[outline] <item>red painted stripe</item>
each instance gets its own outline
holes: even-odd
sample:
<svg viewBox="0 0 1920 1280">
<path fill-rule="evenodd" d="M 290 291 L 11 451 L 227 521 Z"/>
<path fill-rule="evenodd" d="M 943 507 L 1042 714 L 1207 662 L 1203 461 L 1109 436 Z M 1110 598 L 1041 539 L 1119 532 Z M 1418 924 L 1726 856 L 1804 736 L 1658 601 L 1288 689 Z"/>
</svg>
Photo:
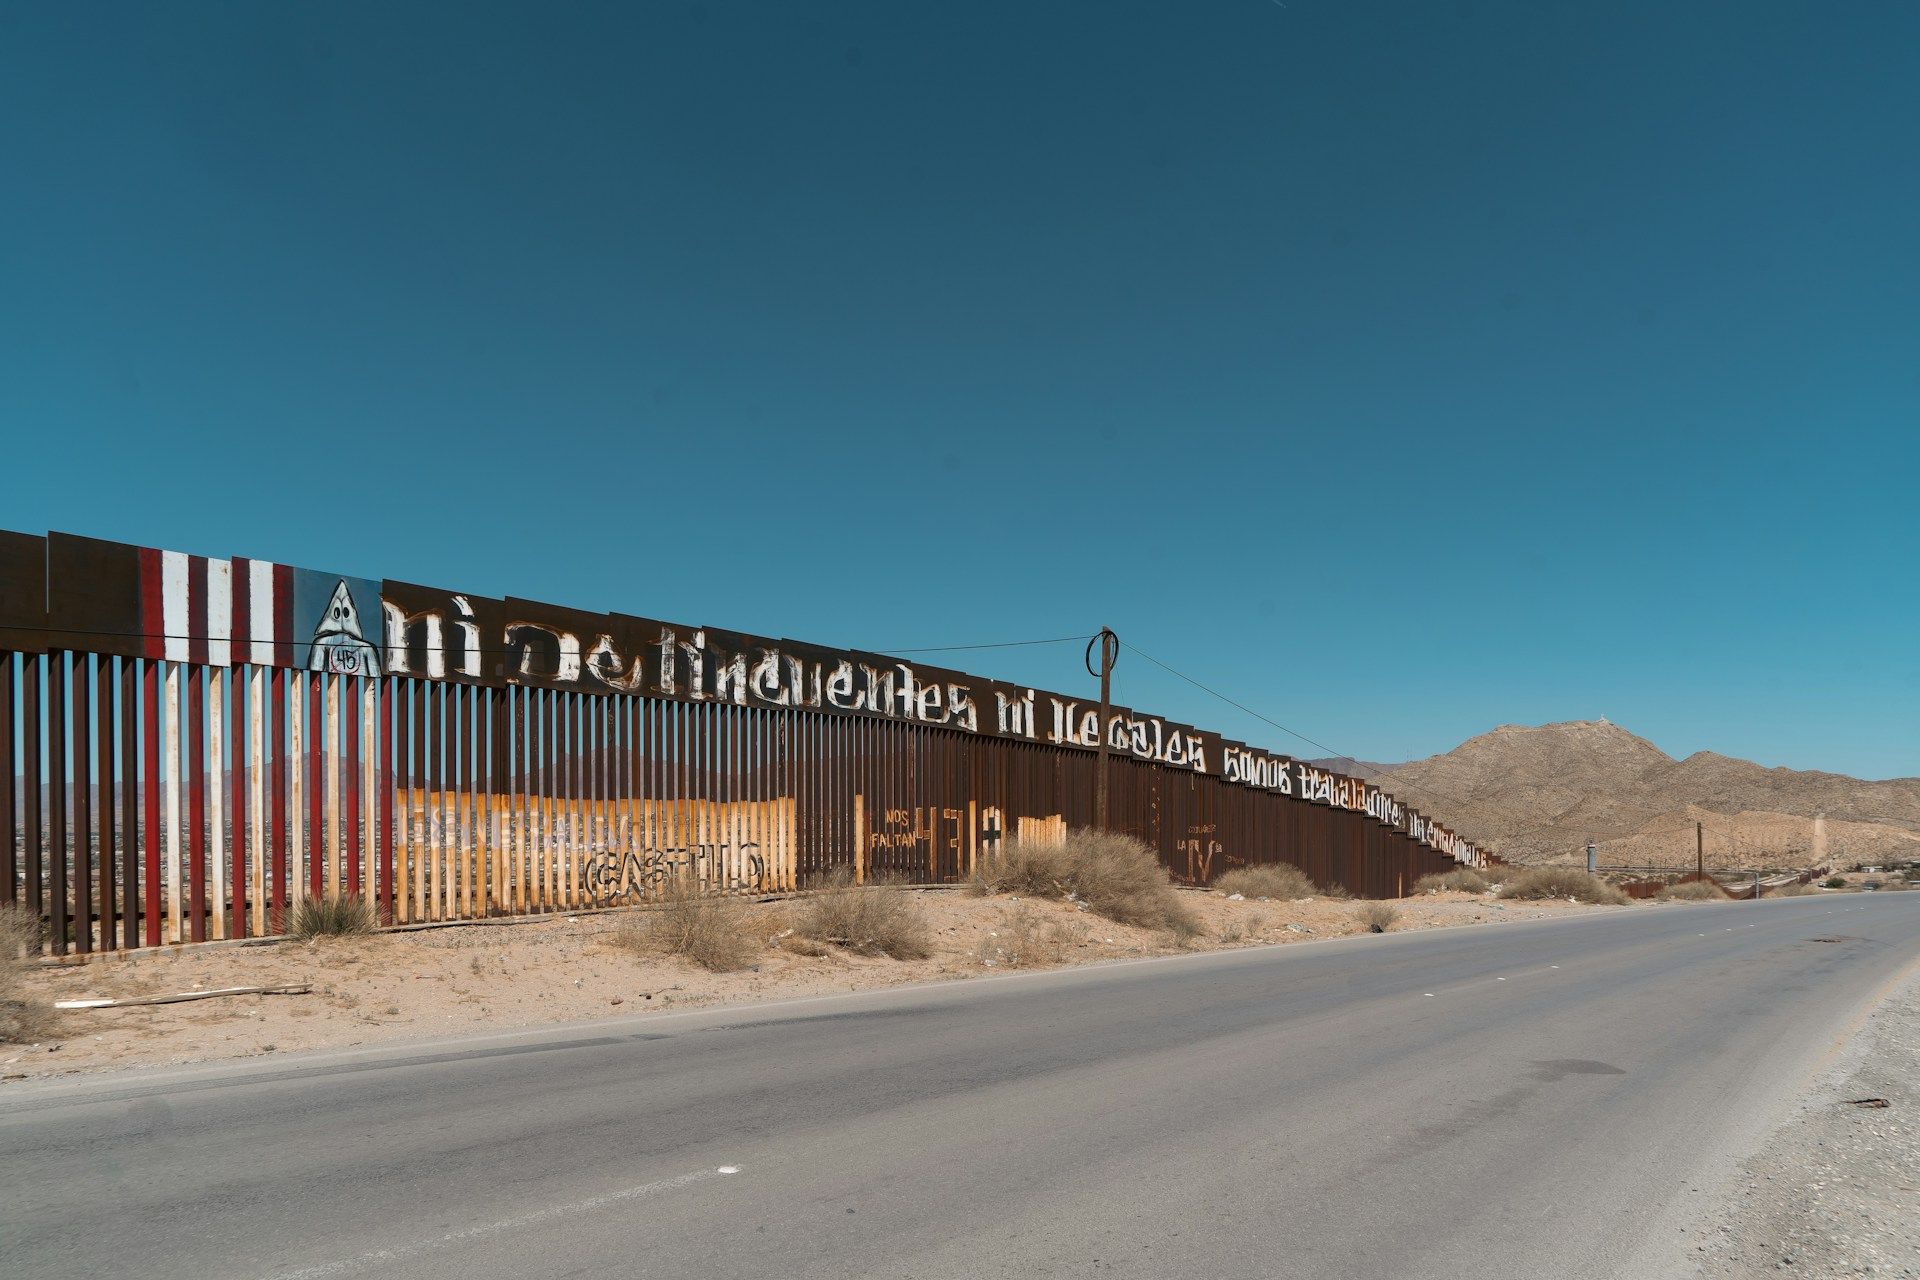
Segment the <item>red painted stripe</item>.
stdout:
<svg viewBox="0 0 1920 1280">
<path fill-rule="evenodd" d="M 287 835 L 288 755 L 284 739 L 287 723 L 284 671 L 277 667 L 270 672 L 271 692 L 267 737 L 272 761 L 271 784 L 272 825 L 269 843 L 271 866 L 269 873 L 271 900 L 270 932 L 282 933 L 287 891 Z"/>
<path fill-rule="evenodd" d="M 309 712 L 304 745 L 308 756 L 309 780 L 308 784 L 309 810 L 307 845 L 309 852 L 309 893 L 318 898 L 323 892 L 323 859 L 329 851 L 325 849 L 324 810 L 322 794 L 324 723 L 322 700 L 321 677 L 316 674 L 308 676 L 309 696 Z"/>
<path fill-rule="evenodd" d="M 274 611 L 273 630 L 276 665 L 289 667 L 297 666 L 293 644 L 293 601 L 294 571 L 289 565 L 276 564 L 272 566 Z"/>
<path fill-rule="evenodd" d="M 381 922 L 388 925 L 394 922 L 394 860 L 393 823 L 394 788 L 392 707 L 395 700 L 391 695 L 394 685 L 392 678 L 378 679 L 379 694 L 378 708 L 380 747 L 379 776 L 379 817 L 376 835 L 377 859 L 379 868 L 378 899 L 382 905 Z"/>
<path fill-rule="evenodd" d="M 205 665 L 209 660 L 208 562 L 204 556 L 188 556 L 188 592 L 186 629 L 189 636 L 189 662 Z"/>
<path fill-rule="evenodd" d="M 149 659 L 164 658 L 164 608 L 161 577 L 161 554 L 155 549 L 142 547 L 137 549 L 140 589 L 140 629 L 143 634 L 140 651 Z"/>
<path fill-rule="evenodd" d="M 346 703 L 343 716 L 344 760 L 344 819 L 345 825 L 347 894 L 359 896 L 362 892 L 360 809 L 359 741 L 361 722 L 360 677 L 337 677 L 343 685 L 342 696 Z"/>
<path fill-rule="evenodd" d="M 162 895 L 161 870 L 160 771 L 159 666 L 157 662 L 149 660 L 144 664 L 142 741 L 143 753 L 145 934 L 146 946 L 161 945 Z M 153 576 L 156 583 L 158 577 L 156 556 Z"/>
</svg>

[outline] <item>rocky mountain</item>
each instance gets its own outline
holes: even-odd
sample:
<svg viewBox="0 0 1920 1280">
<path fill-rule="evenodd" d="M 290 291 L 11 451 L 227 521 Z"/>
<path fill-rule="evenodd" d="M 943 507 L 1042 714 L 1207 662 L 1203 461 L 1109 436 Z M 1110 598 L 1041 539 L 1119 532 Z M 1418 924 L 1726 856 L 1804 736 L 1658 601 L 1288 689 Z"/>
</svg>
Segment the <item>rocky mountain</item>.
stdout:
<svg viewBox="0 0 1920 1280">
<path fill-rule="evenodd" d="M 1870 781 L 1832 773 L 1773 768 L 1703 750 L 1676 761 L 1651 743 L 1607 721 L 1575 721 L 1535 727 L 1504 725 L 1439 755 L 1400 764 L 1347 763 L 1344 771 L 1361 773 L 1514 861 L 1581 861 L 1588 839 L 1597 841 L 1603 864 L 1661 866 L 1693 863 L 1696 821 L 1704 823 L 1706 860 L 1718 867 L 1799 867 L 1819 863 L 1920 858 L 1920 777 Z"/>
</svg>

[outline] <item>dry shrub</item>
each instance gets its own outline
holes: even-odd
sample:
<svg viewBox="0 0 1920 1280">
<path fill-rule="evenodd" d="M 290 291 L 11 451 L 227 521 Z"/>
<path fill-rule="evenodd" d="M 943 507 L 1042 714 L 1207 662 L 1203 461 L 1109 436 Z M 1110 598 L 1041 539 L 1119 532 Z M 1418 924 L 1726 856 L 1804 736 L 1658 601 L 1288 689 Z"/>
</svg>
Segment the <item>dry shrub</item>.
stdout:
<svg viewBox="0 0 1920 1280">
<path fill-rule="evenodd" d="M 1521 869 L 1510 864 L 1491 864 L 1477 869 L 1477 874 L 1490 886 L 1502 884 Z"/>
<path fill-rule="evenodd" d="M 1293 864 L 1281 862 L 1239 868 L 1220 876 L 1212 887 L 1228 895 L 1238 893 L 1249 899 L 1262 898 L 1281 900 L 1295 900 L 1314 896 L 1317 892 L 1316 886 L 1303 870 Z"/>
<path fill-rule="evenodd" d="M 976 892 L 1022 892 L 1033 896 L 1070 898 L 1105 918 L 1127 925 L 1169 930 L 1182 941 L 1196 936 L 1201 928 L 1197 915 L 1182 901 L 1152 850 L 1141 841 L 1122 834 L 1076 828 L 1060 844 L 1048 846 L 1015 841 L 977 868 L 974 878 Z"/>
<path fill-rule="evenodd" d="M 1805 896 L 1817 894 L 1818 890 L 1809 884 L 1794 882 L 1767 890 L 1764 896 L 1771 898 Z"/>
<path fill-rule="evenodd" d="M 41 945 L 42 924 L 38 914 L 18 905 L 0 907 L 0 1043 L 33 1043 L 47 1034 L 50 1027 L 51 1011 L 49 1007 L 29 999 L 25 990 L 24 978 L 28 970 L 28 957 L 38 954 Z"/>
<path fill-rule="evenodd" d="M 628 950 L 679 957 L 712 972 L 731 972 L 749 967 L 761 952 L 761 941 L 750 932 L 747 904 L 737 897 L 701 892 L 696 884 L 676 878 L 666 884 L 657 909 L 629 920 L 614 932 L 614 943 Z"/>
<path fill-rule="evenodd" d="M 1657 893 L 1656 898 L 1661 901 L 1703 901 L 1724 900 L 1726 895 L 1717 884 L 1710 880 L 1691 880 L 1669 884 Z"/>
<path fill-rule="evenodd" d="M 1350 900 L 1353 895 L 1344 885 L 1338 882 L 1333 882 L 1326 886 L 1323 892 L 1325 897 L 1334 900 Z"/>
<path fill-rule="evenodd" d="M 1022 904 L 1002 915 L 999 928 L 980 943 L 979 957 L 984 965 L 1011 968 L 1032 968 L 1059 963 L 1074 939 L 1060 921 L 1048 919 L 1032 907 Z"/>
<path fill-rule="evenodd" d="M 1360 924 L 1372 933 L 1383 933 L 1391 929 L 1401 916 L 1398 909 L 1384 902 L 1368 902 L 1357 911 L 1357 918 Z"/>
<path fill-rule="evenodd" d="M 361 896 L 337 894 L 304 898 L 287 910 L 281 931 L 296 940 L 309 941 L 321 937 L 357 936 L 370 934 L 376 930 L 377 918 L 373 905 Z"/>
<path fill-rule="evenodd" d="M 1622 891 L 1579 868 L 1539 866 L 1519 870 L 1504 882 L 1501 896 L 1506 899 L 1535 900 L 1565 898 L 1605 905 L 1625 905 L 1629 900 Z"/>
<path fill-rule="evenodd" d="M 930 926 L 918 901 L 907 891 L 891 885 L 857 886 L 848 871 L 840 870 L 825 878 L 826 888 L 806 902 L 795 923 L 797 935 L 822 943 L 831 943 L 860 955 L 881 956 L 898 960 L 923 959 L 933 954 Z"/>
<path fill-rule="evenodd" d="M 1442 873 L 1433 873 L 1421 877 L 1414 883 L 1414 893 L 1419 894 L 1448 891 L 1483 893 L 1491 886 L 1487 879 L 1472 869 L 1461 867 Z"/>
<path fill-rule="evenodd" d="M 1006 842 L 997 853 L 979 861 L 969 881 L 969 889 L 977 895 L 1004 893 L 1054 898 L 1067 896 L 1072 889 L 1076 859 L 1068 842 L 1052 844 L 1031 841 L 1014 840 Z"/>
</svg>

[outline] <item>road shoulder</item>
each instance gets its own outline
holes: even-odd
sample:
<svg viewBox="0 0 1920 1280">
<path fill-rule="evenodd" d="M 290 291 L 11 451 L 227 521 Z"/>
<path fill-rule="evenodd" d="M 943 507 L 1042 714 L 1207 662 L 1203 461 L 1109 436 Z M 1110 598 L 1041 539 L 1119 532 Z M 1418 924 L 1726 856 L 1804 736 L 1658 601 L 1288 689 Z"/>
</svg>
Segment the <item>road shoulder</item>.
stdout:
<svg viewBox="0 0 1920 1280">
<path fill-rule="evenodd" d="M 1730 1280 L 1764 1274 L 1830 1277 L 1861 1275 L 1920 1277 L 1920 1085 L 1920 968 L 1910 968 L 1826 1069 L 1822 1070 L 1780 1127 L 1744 1162 L 1694 1234 L 1690 1275 L 1703 1280 Z M 1862 1099 L 1885 1099 L 1886 1107 L 1860 1104 Z"/>
</svg>

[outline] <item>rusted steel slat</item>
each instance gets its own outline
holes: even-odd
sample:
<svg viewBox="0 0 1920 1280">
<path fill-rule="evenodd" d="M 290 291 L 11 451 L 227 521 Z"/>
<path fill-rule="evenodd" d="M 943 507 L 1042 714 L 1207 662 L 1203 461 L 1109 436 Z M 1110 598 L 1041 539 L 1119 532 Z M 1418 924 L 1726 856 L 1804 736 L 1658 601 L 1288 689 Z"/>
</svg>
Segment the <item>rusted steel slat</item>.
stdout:
<svg viewBox="0 0 1920 1280">
<path fill-rule="evenodd" d="M 73 799 L 73 857 L 71 942 L 76 951 L 83 954 L 92 952 L 93 817 L 92 808 L 92 710 L 90 665 L 85 654 L 74 653 L 71 665 L 72 701 L 71 751 Z"/>
<path fill-rule="evenodd" d="M 407 686 L 412 715 L 409 752 L 408 851 L 412 890 L 407 921 L 425 920 L 425 904 L 428 899 L 427 857 L 427 834 L 424 828 L 424 798 L 428 784 L 426 764 L 428 736 L 427 731 L 428 705 L 430 685 L 418 680 L 408 680 Z"/>
<path fill-rule="evenodd" d="M 161 945 L 164 936 L 161 815 L 162 737 L 160 714 L 160 664 L 149 658 L 142 663 L 143 692 L 142 696 L 143 808 L 143 905 L 144 943 L 152 948 Z"/>
<path fill-rule="evenodd" d="M 378 824 L 375 843 L 379 870 L 379 908 L 383 922 L 391 923 L 395 920 L 396 896 L 395 818 L 394 807 L 395 773 L 394 740 L 398 710 L 396 680 L 390 676 L 377 677 L 377 714 L 379 727 Z"/>
<path fill-rule="evenodd" d="M 0 834 L 0 906 L 11 906 L 19 901 L 19 856 L 16 850 L 16 835 L 19 830 L 19 814 L 15 742 L 17 729 L 15 691 L 19 668 L 18 655 L 11 651 L 0 651 Z"/>
<path fill-rule="evenodd" d="M 227 775 L 225 698 L 226 668 L 213 666 L 207 670 L 208 696 L 207 714 L 209 766 L 206 780 L 207 852 L 205 878 L 210 894 L 203 931 L 208 938 L 217 939 L 225 937 L 227 861 L 225 851 L 225 833 L 224 788 Z"/>
<path fill-rule="evenodd" d="M 427 698 L 427 745 L 423 799 L 423 824 L 427 853 L 427 888 L 424 919 L 443 919 L 443 875 L 444 813 L 438 797 L 442 788 L 443 700 L 447 687 L 437 681 L 422 686 Z"/>
<path fill-rule="evenodd" d="M 66 734 L 71 698 L 68 688 L 67 653 L 56 650 L 47 657 L 48 856 L 48 910 L 53 954 L 66 954 L 70 947 L 68 892 L 69 841 L 68 814 L 68 768 Z M 79 790 L 83 796 L 86 789 L 83 782 Z"/>
<path fill-rule="evenodd" d="M 230 669 L 230 804 L 231 810 L 228 882 L 229 906 L 225 921 L 230 937 L 245 937 L 248 932 L 247 904 L 249 885 L 249 832 L 248 820 L 250 789 L 258 773 L 252 754 L 257 742 L 250 716 L 258 697 L 249 697 L 254 669 L 248 666 L 236 666 Z"/>
<path fill-rule="evenodd" d="M 180 812 L 180 772 L 186 763 L 182 754 L 186 748 L 179 737 L 184 713 L 180 708 L 180 662 L 167 662 L 161 680 L 165 686 L 161 700 L 163 734 L 161 753 L 165 758 L 165 776 L 162 780 L 165 817 L 161 823 L 161 835 L 167 851 L 165 870 L 167 914 L 160 929 L 168 942 L 185 942 L 184 912 L 186 904 L 186 865 L 180 853 L 180 842 L 186 833 L 186 816 Z"/>
<path fill-rule="evenodd" d="M 114 658 L 97 654 L 93 659 L 97 723 L 94 738 L 96 754 L 95 769 L 97 792 L 96 816 L 98 853 L 97 872 L 99 887 L 98 903 L 100 949 L 109 951 L 117 948 L 118 939 L 115 759 L 115 695 Z"/>
<path fill-rule="evenodd" d="M 141 943 L 140 841 L 139 704 L 135 659 L 122 657 L 119 662 L 120 839 L 122 907 L 120 913 L 122 948 L 135 950 Z"/>
</svg>

